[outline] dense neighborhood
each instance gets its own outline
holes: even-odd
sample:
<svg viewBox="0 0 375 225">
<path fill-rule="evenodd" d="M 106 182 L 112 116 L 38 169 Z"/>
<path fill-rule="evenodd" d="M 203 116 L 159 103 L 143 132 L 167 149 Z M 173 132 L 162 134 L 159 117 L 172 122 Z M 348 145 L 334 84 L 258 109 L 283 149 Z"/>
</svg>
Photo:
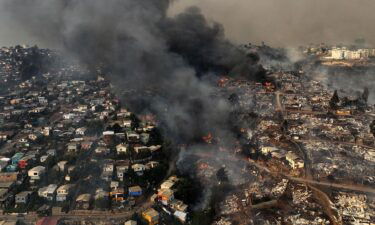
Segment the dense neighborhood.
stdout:
<svg viewBox="0 0 375 225">
<path fill-rule="evenodd" d="M 101 76 L 88 80 L 79 78 L 84 71 L 78 66 L 63 67 L 54 74 L 45 74 L 41 77 L 34 76 L 29 79 L 22 77 L 19 64 L 23 64 L 26 57 L 31 54 L 44 54 L 48 57 L 54 53 L 34 48 L 26 48 L 19 46 L 13 48 L 3 48 L 0 53 L 1 63 L 1 81 L 3 89 L 0 99 L 1 110 L 0 115 L 1 128 L 0 133 L 1 149 L 0 170 L 0 206 L 3 214 L 35 212 L 39 216 L 46 216 L 89 211 L 124 211 L 131 212 L 149 201 L 148 197 L 154 194 L 153 201 L 159 201 L 173 212 L 177 213 L 175 217 L 185 222 L 187 213 L 187 206 L 181 201 L 173 198 L 173 184 L 178 181 L 177 177 L 166 177 L 169 164 L 167 152 L 169 147 L 164 143 L 152 116 L 148 115 L 136 116 L 121 105 L 119 100 L 110 92 L 110 84 Z M 158 214 L 151 208 L 142 213 L 147 221 L 154 224 Z M 163 178 L 168 179 L 162 184 Z M 26 70 L 36 65 L 32 64 Z"/>
</svg>

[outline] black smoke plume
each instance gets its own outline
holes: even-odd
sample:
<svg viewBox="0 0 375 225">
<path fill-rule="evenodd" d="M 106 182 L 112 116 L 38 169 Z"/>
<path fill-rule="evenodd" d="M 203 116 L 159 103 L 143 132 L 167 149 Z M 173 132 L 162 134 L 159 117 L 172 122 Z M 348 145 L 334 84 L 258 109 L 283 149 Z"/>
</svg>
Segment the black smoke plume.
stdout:
<svg viewBox="0 0 375 225">
<path fill-rule="evenodd" d="M 198 8 L 191 8 L 173 17 L 167 17 L 167 11 L 171 3 L 169 0 L 40 0 L 13 0 L 1 3 L 5 13 L 17 24 L 17 29 L 24 29 L 34 37 L 38 38 L 41 43 L 46 43 L 61 47 L 71 57 L 75 57 L 94 71 L 99 66 L 110 79 L 119 93 L 127 93 L 124 99 L 131 109 L 137 112 L 151 112 L 157 115 L 166 131 L 177 141 L 188 141 L 201 136 L 209 131 L 221 133 L 227 129 L 227 119 L 230 112 L 230 106 L 225 98 L 214 97 L 214 89 L 211 83 L 213 74 L 229 73 L 236 65 L 247 65 L 249 59 L 225 38 L 223 28 L 220 24 L 209 21 L 201 14 Z M 251 62 L 249 66 L 245 66 L 245 70 L 241 70 L 241 76 L 251 78 L 254 73 L 264 74 L 264 69 L 255 62 Z"/>
</svg>

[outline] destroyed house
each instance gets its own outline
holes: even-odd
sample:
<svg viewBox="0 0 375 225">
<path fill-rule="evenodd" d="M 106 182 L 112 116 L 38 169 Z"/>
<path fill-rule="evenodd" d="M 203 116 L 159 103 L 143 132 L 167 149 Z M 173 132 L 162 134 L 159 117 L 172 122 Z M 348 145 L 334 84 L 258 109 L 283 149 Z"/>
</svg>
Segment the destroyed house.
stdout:
<svg viewBox="0 0 375 225">
<path fill-rule="evenodd" d="M 292 152 L 288 152 L 286 155 L 286 159 L 289 163 L 293 170 L 294 169 L 302 168 L 304 167 L 304 163 L 302 159 L 294 153 Z"/>
</svg>

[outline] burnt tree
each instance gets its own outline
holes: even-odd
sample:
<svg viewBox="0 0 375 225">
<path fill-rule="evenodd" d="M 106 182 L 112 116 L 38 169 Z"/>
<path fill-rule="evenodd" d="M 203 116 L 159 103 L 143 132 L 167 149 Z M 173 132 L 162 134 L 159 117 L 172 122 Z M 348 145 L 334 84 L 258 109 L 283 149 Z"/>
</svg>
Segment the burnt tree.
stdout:
<svg viewBox="0 0 375 225">
<path fill-rule="evenodd" d="M 340 103 L 340 98 L 339 98 L 337 90 L 336 89 L 329 103 L 331 109 L 337 109 L 338 107 L 339 101 Z"/>
</svg>

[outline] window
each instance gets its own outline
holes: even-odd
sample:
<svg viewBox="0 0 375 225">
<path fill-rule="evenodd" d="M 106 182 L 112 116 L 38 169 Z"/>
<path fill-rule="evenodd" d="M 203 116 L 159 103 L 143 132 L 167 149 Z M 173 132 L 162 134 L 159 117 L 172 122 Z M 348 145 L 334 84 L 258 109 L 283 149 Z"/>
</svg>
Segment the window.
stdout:
<svg viewBox="0 0 375 225">
<path fill-rule="evenodd" d="M 35 171 L 33 175 L 35 176 L 38 176 L 38 173 L 36 172 Z"/>
</svg>

